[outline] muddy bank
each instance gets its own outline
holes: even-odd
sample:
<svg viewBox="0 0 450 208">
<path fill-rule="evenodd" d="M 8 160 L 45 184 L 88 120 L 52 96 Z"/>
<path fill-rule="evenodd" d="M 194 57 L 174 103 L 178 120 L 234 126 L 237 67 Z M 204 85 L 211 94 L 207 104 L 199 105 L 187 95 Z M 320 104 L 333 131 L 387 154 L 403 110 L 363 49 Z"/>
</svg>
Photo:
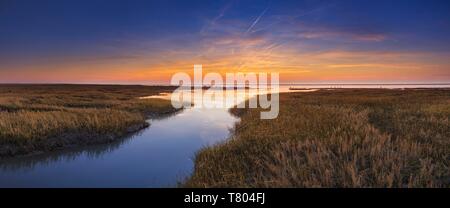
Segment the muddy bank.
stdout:
<svg viewBox="0 0 450 208">
<path fill-rule="evenodd" d="M 89 145 L 98 144 L 109 143 L 118 140 L 122 139 L 150 126 L 151 125 L 147 122 L 138 124 L 131 126 L 124 130 L 116 133 L 112 133 L 102 134 L 86 132 L 67 132 L 57 136 L 44 140 L 27 144 L 27 145 L 10 144 L 0 145 L 0 158 L 12 157 L 21 156 L 27 156 L 39 154 L 52 151 Z"/>
<path fill-rule="evenodd" d="M 127 138 L 151 125 L 148 121 L 146 121 L 141 123 L 132 125 L 122 130 L 114 132 L 106 133 L 88 132 L 90 131 L 82 132 L 65 132 L 57 136 L 54 136 L 47 139 L 35 142 L 31 142 L 27 145 L 13 144 L 8 144 L 0 145 L 0 159 L 5 158 L 15 157 L 36 155 L 48 152 L 91 145 L 94 145 L 110 143 Z M 155 113 L 157 112 L 145 112 L 147 119 L 163 119 L 174 115 L 182 111 L 184 109 L 173 109 Z"/>
</svg>

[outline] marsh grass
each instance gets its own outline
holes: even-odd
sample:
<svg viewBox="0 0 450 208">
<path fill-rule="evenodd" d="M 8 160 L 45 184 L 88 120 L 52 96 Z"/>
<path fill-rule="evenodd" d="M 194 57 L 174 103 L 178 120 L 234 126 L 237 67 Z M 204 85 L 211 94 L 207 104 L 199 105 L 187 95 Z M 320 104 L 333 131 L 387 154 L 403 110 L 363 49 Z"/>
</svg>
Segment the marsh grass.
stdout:
<svg viewBox="0 0 450 208">
<path fill-rule="evenodd" d="M 0 157 L 49 151 L 72 146 L 109 142 L 141 129 L 149 125 L 146 121 L 148 116 L 157 116 L 175 111 L 171 105 L 170 101 L 158 99 L 138 99 L 138 97 L 153 95 L 174 90 L 170 87 L 129 86 L 87 85 L 0 85 Z"/>
<path fill-rule="evenodd" d="M 420 90 L 416 89 L 406 90 L 323 90 L 315 92 L 280 94 L 280 114 L 276 120 L 260 120 L 260 109 L 232 109 L 231 112 L 241 117 L 241 121 L 235 127 L 234 136 L 225 143 L 204 149 L 196 155 L 194 173 L 183 185 L 189 187 L 450 187 L 450 90 L 444 89 Z"/>
</svg>

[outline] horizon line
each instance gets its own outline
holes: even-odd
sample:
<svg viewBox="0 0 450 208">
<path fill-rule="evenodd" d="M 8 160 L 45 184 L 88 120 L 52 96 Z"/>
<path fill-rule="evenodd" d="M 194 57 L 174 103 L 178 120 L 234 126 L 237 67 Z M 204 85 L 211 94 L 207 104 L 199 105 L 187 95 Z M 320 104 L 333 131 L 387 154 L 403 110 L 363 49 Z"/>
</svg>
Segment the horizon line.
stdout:
<svg viewBox="0 0 450 208">
<path fill-rule="evenodd" d="M 156 84 L 158 83 L 152 84 L 130 83 L 68 83 L 35 83 L 31 82 L 17 83 L 1 83 L 0 81 L 0 85 L 123 85 L 134 86 L 132 85 L 139 86 L 177 86 L 179 85 L 163 84 Z M 313 85 L 311 86 L 318 85 L 450 85 L 450 82 L 446 83 L 442 82 L 438 82 L 434 83 L 277 83 L 280 85 Z M 224 84 L 220 86 L 224 86 L 233 85 L 239 86 L 239 84 Z M 205 86 L 211 86 L 209 85 L 202 85 Z"/>
</svg>

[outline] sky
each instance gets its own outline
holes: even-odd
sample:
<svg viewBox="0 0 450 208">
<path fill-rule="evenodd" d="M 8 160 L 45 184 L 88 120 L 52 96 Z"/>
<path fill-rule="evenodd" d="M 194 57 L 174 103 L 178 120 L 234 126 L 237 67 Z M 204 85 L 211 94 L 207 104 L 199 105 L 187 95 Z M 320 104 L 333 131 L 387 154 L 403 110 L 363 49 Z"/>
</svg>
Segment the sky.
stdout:
<svg viewBox="0 0 450 208">
<path fill-rule="evenodd" d="M 182 72 L 193 73 L 193 64 L 202 64 L 205 72 L 278 72 L 282 83 L 450 83 L 450 0 L 297 0 L 293 1 L 245 0 L 176 1 L 126 0 L 0 0 L 0 83 L 105 83 L 128 84 L 168 84 L 173 73 Z"/>
</svg>

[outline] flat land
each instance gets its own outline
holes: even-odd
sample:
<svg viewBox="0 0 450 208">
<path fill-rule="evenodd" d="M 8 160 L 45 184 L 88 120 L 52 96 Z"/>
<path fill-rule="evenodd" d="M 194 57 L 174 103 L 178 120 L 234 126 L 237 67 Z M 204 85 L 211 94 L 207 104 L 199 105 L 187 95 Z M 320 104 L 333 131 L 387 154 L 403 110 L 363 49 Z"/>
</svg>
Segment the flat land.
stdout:
<svg viewBox="0 0 450 208">
<path fill-rule="evenodd" d="M 138 99 L 142 96 L 156 95 L 161 92 L 172 92 L 174 87 L 140 86 L 98 85 L 0 85 L 0 157 L 6 157 L 20 155 L 33 154 L 76 146 L 110 142 L 121 138 L 148 126 L 146 119 L 152 116 L 161 116 L 175 111 L 169 100 L 153 99 Z"/>
<path fill-rule="evenodd" d="M 280 114 L 276 120 L 260 120 L 260 109 L 234 109 L 230 111 L 240 117 L 241 121 L 235 127 L 233 137 L 225 143 L 204 149 L 196 155 L 194 175 L 182 184 L 188 187 L 446 187 L 450 187 L 450 89 L 418 89 L 400 90 L 366 89 L 344 89 L 340 90 L 321 90 L 316 92 L 280 94 Z"/>
</svg>

